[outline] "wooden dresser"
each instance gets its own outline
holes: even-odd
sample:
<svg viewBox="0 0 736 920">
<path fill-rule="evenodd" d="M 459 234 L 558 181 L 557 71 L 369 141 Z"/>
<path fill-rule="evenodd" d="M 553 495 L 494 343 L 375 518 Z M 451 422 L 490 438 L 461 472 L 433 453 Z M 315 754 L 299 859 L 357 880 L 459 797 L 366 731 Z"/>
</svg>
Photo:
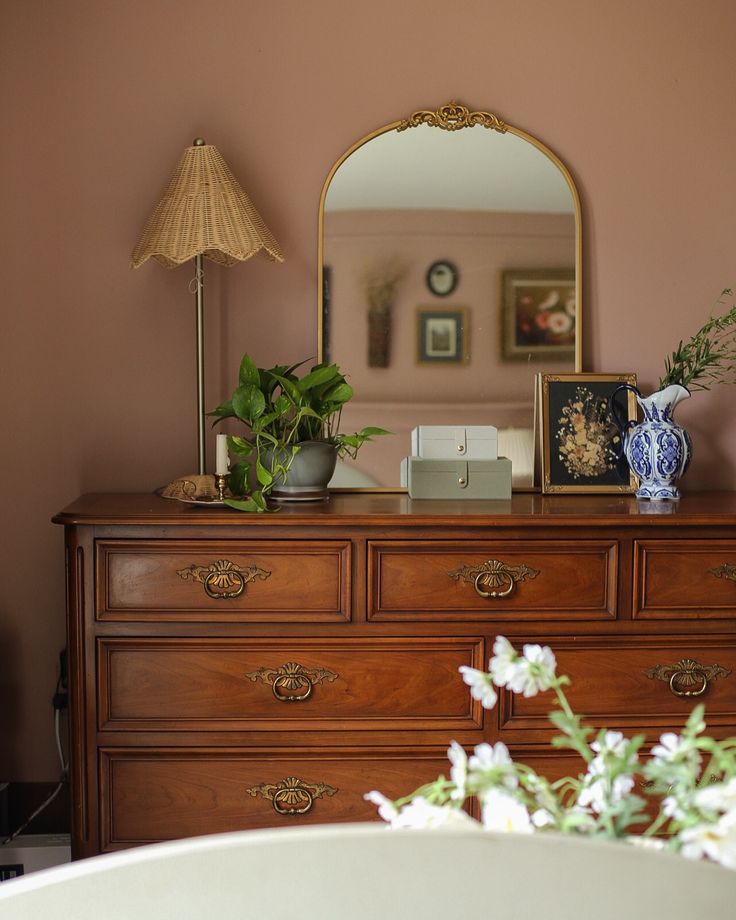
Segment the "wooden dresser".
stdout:
<svg viewBox="0 0 736 920">
<path fill-rule="evenodd" d="M 652 737 L 681 725 L 696 699 L 706 702 L 708 730 L 718 737 L 736 733 L 736 493 L 687 494 L 680 503 L 650 504 L 628 496 L 545 496 L 519 493 L 509 502 L 416 502 L 401 494 L 336 494 L 325 504 L 291 506 L 271 515 L 254 515 L 190 506 L 144 494 L 85 495 L 53 519 L 66 527 L 72 755 L 73 851 L 76 857 L 158 840 L 245 828 L 374 819 L 375 811 L 361 796 L 373 787 L 396 798 L 447 770 L 446 749 L 451 738 L 469 747 L 483 741 L 504 740 L 515 756 L 553 775 L 580 769 L 572 755 L 549 750 L 549 695 L 526 699 L 502 695 L 498 708 L 486 713 L 471 698 L 457 671 L 460 665 L 486 667 L 495 635 L 552 645 L 560 670 L 572 676 L 571 702 L 592 723 Z"/>
</svg>

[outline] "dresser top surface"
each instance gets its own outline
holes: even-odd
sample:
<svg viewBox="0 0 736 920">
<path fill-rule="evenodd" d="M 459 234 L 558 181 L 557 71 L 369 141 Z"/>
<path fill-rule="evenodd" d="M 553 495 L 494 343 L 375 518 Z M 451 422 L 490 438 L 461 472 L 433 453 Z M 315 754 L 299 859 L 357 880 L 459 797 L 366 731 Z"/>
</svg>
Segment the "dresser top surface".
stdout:
<svg viewBox="0 0 736 920">
<path fill-rule="evenodd" d="M 624 526 L 628 524 L 687 524 L 736 525 L 736 492 L 709 492 L 685 494 L 679 502 L 652 502 L 637 499 L 632 495 L 543 495 L 535 493 L 515 493 L 510 500 L 485 501 L 411 500 L 406 493 L 336 493 L 323 502 L 284 504 L 276 513 L 248 514 L 225 507 L 205 507 L 164 499 L 153 493 L 100 493 L 83 495 L 53 517 L 53 522 L 66 525 L 125 524 L 209 526 L 278 526 L 348 524 L 405 524 L 409 525 L 450 523 L 486 525 L 588 523 L 599 520 Z"/>
</svg>

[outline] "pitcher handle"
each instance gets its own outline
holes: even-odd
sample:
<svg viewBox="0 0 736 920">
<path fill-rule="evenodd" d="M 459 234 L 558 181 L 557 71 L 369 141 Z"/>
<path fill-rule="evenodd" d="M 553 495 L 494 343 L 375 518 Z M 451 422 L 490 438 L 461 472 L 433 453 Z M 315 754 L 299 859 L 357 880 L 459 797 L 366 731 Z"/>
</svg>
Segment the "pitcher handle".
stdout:
<svg viewBox="0 0 736 920">
<path fill-rule="evenodd" d="M 626 432 L 631 428 L 635 427 L 637 423 L 636 419 L 623 420 L 620 416 L 616 402 L 616 396 L 622 391 L 627 390 L 633 392 L 637 398 L 641 398 L 641 393 L 636 386 L 625 383 L 615 389 L 609 399 L 609 405 L 614 422 L 620 433 L 621 437 L 620 445 L 616 459 L 620 460 L 624 454 Z"/>
</svg>

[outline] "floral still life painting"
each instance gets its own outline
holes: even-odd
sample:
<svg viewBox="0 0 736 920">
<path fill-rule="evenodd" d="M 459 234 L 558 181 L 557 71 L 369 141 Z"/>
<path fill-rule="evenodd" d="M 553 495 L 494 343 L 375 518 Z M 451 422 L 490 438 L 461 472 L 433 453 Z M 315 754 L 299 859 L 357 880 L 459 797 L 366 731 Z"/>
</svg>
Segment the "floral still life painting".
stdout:
<svg viewBox="0 0 736 920">
<path fill-rule="evenodd" d="M 667 732 L 646 752 L 643 734 L 627 738 L 621 732 L 589 727 L 572 709 L 564 689 L 571 683 L 567 675 L 557 673 L 557 661 L 551 648 L 527 643 L 520 653 L 504 636 L 496 637 L 488 672 L 466 666 L 459 669 L 472 697 L 486 709 L 494 709 L 501 690 L 529 698 L 550 691 L 558 706 L 547 716 L 559 734 L 552 739 L 553 748 L 573 750 L 582 760 L 579 774 L 550 781 L 525 764 L 514 761 L 504 742 L 478 744 L 470 755 L 454 740 L 448 749 L 449 773 L 395 801 L 373 789 L 364 798 L 377 806 L 379 816 L 393 828 L 421 828 L 460 825 L 485 830 L 531 834 L 550 831 L 618 840 L 655 849 L 670 850 L 690 859 L 705 859 L 736 870 L 736 738 L 715 740 L 705 734 L 704 705 L 695 705 L 680 733 Z M 464 807 L 475 806 L 480 819 L 473 818 Z"/>
<path fill-rule="evenodd" d="M 620 430 L 611 407 L 611 401 L 618 387 L 625 383 L 632 384 L 636 375 L 606 375 L 584 374 L 559 375 L 543 374 L 539 376 L 537 395 L 540 406 L 540 431 L 542 486 L 543 492 L 633 492 L 635 482 L 623 453 Z M 615 396 L 618 415 L 625 420 L 636 418 L 636 406 L 630 394 L 620 393 Z"/>
<path fill-rule="evenodd" d="M 502 276 L 502 344 L 502 357 L 508 360 L 541 358 L 568 361 L 574 356 L 576 337 L 576 284 L 574 270 L 549 270 L 503 271 Z"/>
</svg>

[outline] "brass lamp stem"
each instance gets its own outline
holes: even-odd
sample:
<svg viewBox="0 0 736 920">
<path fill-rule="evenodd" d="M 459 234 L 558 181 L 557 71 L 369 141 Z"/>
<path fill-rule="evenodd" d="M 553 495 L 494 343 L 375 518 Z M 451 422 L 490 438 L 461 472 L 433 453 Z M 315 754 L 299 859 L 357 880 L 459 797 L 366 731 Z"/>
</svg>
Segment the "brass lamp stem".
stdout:
<svg viewBox="0 0 736 920">
<path fill-rule="evenodd" d="M 196 329 L 197 369 L 197 401 L 198 423 L 198 471 L 200 475 L 204 475 L 206 471 L 205 446 L 204 367 L 204 284 L 203 258 L 201 254 L 196 254 L 195 260 Z"/>
</svg>

